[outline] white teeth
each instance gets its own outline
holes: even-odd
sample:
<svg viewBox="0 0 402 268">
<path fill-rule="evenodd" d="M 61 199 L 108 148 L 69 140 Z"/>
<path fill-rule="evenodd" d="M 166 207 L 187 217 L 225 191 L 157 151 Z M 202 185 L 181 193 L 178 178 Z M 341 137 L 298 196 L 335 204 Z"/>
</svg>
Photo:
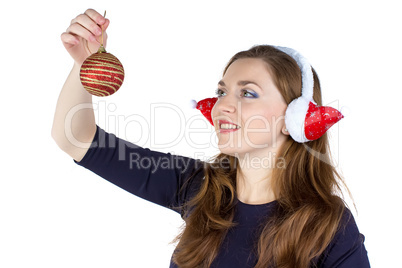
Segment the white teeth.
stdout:
<svg viewBox="0 0 402 268">
<path fill-rule="evenodd" d="M 232 124 L 221 124 L 220 127 L 222 129 L 236 129 L 240 127 Z"/>
</svg>

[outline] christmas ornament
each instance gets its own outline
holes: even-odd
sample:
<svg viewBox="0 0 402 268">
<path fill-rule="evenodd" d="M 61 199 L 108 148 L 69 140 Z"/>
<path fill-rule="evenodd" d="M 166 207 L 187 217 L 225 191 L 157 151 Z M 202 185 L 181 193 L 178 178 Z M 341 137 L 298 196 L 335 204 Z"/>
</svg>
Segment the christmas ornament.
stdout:
<svg viewBox="0 0 402 268">
<path fill-rule="evenodd" d="M 285 115 L 285 123 L 287 130 L 292 138 L 297 142 L 302 143 L 318 139 L 333 125 L 344 117 L 341 112 L 331 107 L 323 106 L 318 106 L 313 100 L 313 92 L 314 84 L 313 73 L 310 65 L 304 57 L 296 51 L 292 49 L 284 47 L 274 47 L 294 58 L 301 70 L 302 76 L 302 96 L 293 100 L 288 106 Z M 217 98 L 205 98 L 193 106 L 200 110 L 210 123 L 213 125 L 211 117 L 211 111 L 217 100 Z"/>
<path fill-rule="evenodd" d="M 121 86 L 123 82 L 124 78 L 124 69 L 120 61 L 115 56 L 110 53 L 107 53 L 103 45 L 103 26 L 102 29 L 102 38 L 101 45 L 98 51 L 87 58 L 83 63 L 80 70 L 80 79 L 83 86 L 90 94 L 97 96 L 108 96 L 114 94 Z"/>
</svg>

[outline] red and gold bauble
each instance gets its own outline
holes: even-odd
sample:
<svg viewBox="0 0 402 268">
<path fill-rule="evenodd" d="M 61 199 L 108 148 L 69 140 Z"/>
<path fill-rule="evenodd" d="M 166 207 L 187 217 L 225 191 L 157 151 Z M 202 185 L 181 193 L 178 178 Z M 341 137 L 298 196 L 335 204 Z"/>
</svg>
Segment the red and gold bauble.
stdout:
<svg viewBox="0 0 402 268">
<path fill-rule="evenodd" d="M 107 53 L 102 44 L 98 51 L 87 58 L 83 63 L 80 70 L 80 76 L 81 82 L 84 88 L 91 94 L 97 96 L 108 96 L 114 94 L 121 86 L 123 82 L 124 78 L 124 69 L 121 63 L 113 54 Z"/>
</svg>

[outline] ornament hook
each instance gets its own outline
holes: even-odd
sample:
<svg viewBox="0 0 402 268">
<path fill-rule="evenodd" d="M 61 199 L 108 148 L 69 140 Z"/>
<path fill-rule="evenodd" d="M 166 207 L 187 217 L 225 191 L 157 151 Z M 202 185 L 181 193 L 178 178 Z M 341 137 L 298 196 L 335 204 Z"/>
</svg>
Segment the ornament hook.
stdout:
<svg viewBox="0 0 402 268">
<path fill-rule="evenodd" d="M 105 53 L 106 51 L 103 44 L 104 44 L 103 41 L 104 41 L 103 37 L 104 33 L 103 24 L 101 27 L 102 32 L 101 41 L 101 46 L 99 48 L 98 53 Z M 103 15 L 104 19 L 106 15 L 106 11 L 105 9 L 104 16 Z"/>
</svg>

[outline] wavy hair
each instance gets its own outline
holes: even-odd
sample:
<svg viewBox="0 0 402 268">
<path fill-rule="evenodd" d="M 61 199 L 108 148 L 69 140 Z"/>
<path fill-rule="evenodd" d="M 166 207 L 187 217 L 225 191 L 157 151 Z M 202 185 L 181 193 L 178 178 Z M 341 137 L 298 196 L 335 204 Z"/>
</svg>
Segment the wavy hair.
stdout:
<svg viewBox="0 0 402 268">
<path fill-rule="evenodd" d="M 342 192 L 342 186 L 347 189 L 339 173 L 335 169 L 330 156 L 328 135 L 324 134 L 319 139 L 302 144 L 295 142 L 290 136 L 282 145 L 277 155 L 287 163 L 285 168 L 274 165 L 272 173 L 272 188 L 277 201 L 277 207 L 273 216 L 266 221 L 260 231 L 260 236 L 255 246 L 258 253 L 258 260 L 254 268 L 263 268 L 271 266 L 281 268 L 306 268 L 311 266 L 324 251 L 336 233 L 346 204 L 340 196 Z M 185 228 L 176 238 L 177 246 L 173 256 L 173 261 L 181 268 L 209 267 L 218 253 L 223 240 L 229 229 L 237 224 L 233 221 L 236 200 L 236 177 L 237 171 L 240 167 L 237 158 L 221 153 L 204 166 L 205 178 L 198 193 L 186 204 L 187 212 L 184 217 L 185 223 Z M 301 95 L 301 74 L 297 63 L 289 56 L 271 46 L 261 45 L 238 53 L 232 57 L 224 70 L 223 75 L 232 63 L 239 59 L 246 58 L 255 58 L 262 59 L 267 65 L 267 69 L 287 104 Z M 314 93 L 313 98 L 318 105 L 322 105 L 322 100 L 319 79 L 314 69 Z M 320 153 L 320 158 L 316 157 L 311 151 Z"/>
</svg>

